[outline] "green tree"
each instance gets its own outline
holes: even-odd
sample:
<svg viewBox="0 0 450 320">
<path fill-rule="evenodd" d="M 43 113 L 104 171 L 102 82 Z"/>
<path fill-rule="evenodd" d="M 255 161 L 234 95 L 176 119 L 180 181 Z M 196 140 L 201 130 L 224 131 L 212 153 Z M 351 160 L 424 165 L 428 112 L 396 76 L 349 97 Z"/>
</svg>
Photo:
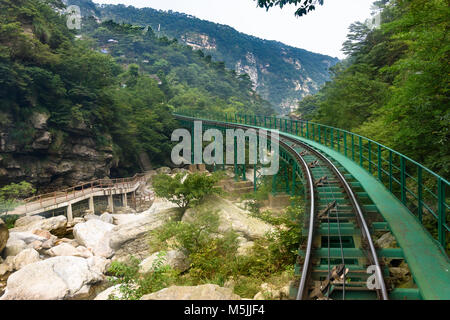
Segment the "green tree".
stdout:
<svg viewBox="0 0 450 320">
<path fill-rule="evenodd" d="M 282 8 L 287 4 L 292 4 L 299 7 L 295 13 L 295 15 L 300 16 L 306 15 L 309 12 L 315 10 L 317 5 L 323 5 L 324 1 L 322 0 L 254 0 L 258 2 L 258 6 L 267 10 L 275 6 Z"/>
<path fill-rule="evenodd" d="M 25 181 L 18 183 L 12 183 L 1 188 L 0 189 L 0 212 L 8 212 L 19 204 L 20 204 L 20 200 L 24 199 L 34 194 L 36 190 L 35 190 L 31 184 Z"/>
<path fill-rule="evenodd" d="M 153 177 L 152 184 L 157 196 L 164 198 L 176 204 L 184 211 L 191 205 L 200 202 L 205 196 L 220 192 L 215 186 L 217 182 L 217 178 L 211 175 L 196 173 L 187 175 L 179 173 L 173 177 L 161 174 Z"/>
</svg>

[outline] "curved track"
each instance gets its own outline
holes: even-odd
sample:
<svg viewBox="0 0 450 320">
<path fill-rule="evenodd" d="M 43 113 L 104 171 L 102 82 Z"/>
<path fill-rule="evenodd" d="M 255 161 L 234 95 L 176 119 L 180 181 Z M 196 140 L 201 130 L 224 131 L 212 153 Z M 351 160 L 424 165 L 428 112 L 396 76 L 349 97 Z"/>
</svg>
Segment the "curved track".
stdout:
<svg viewBox="0 0 450 320">
<path fill-rule="evenodd" d="M 335 164 L 321 153 L 306 144 L 280 133 L 279 145 L 293 156 L 302 169 L 308 195 L 308 201 L 309 213 L 305 222 L 308 238 L 305 250 L 299 250 L 303 257 L 301 277 L 297 294 L 297 300 L 312 299 L 352 299 L 352 295 L 345 295 L 349 292 L 376 292 L 376 298 L 383 300 L 388 300 L 388 294 L 375 247 L 372 240 L 368 224 L 357 196 L 345 176 Z M 208 124 L 220 127 L 248 129 L 253 127 L 240 124 L 233 124 L 210 120 L 203 120 Z M 372 266 L 376 286 L 370 290 L 367 285 L 367 266 Z M 353 230 L 360 234 L 355 236 L 348 236 L 348 227 L 354 223 L 359 227 Z M 356 249 L 363 252 L 363 256 L 355 259 L 351 249 Z"/>
</svg>

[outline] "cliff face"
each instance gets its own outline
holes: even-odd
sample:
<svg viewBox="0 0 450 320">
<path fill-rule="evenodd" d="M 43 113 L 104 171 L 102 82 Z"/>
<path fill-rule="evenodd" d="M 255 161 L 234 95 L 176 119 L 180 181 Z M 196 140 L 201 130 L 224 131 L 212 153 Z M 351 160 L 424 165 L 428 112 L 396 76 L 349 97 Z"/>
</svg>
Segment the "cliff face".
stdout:
<svg viewBox="0 0 450 320">
<path fill-rule="evenodd" d="M 82 123 L 67 127 L 62 131 L 50 128 L 48 124 L 48 116 L 43 113 L 34 112 L 25 123 L 20 125 L 12 120 L 12 115 L 5 113 L 0 114 L 0 184 L 4 184 L 26 180 L 37 187 L 39 191 L 52 191 L 63 187 L 76 185 L 91 180 L 108 176 L 113 165 L 113 156 L 111 138 L 106 136 L 106 145 L 99 145 L 90 129 Z"/>
<path fill-rule="evenodd" d="M 95 8 L 95 15 L 103 20 L 111 19 L 119 23 L 123 22 L 138 25 L 151 27 L 159 37 L 166 36 L 170 38 L 174 38 L 196 50 L 201 50 L 216 61 L 224 61 L 227 68 L 235 70 L 238 74 L 247 73 L 250 78 L 257 93 L 270 102 L 279 113 L 289 114 L 305 96 L 315 93 L 325 82 L 330 80 L 329 68 L 334 65 L 340 60 L 332 57 L 285 45 L 275 41 L 270 41 L 261 39 L 241 33 L 230 27 L 198 19 L 192 16 L 171 11 L 167 12 L 146 8 L 138 9 L 131 6 L 117 5 L 95 5 L 89 0 L 66 0 L 71 4 L 78 5 L 82 8 Z M 94 12 L 83 11 L 84 16 L 94 15 Z"/>
</svg>

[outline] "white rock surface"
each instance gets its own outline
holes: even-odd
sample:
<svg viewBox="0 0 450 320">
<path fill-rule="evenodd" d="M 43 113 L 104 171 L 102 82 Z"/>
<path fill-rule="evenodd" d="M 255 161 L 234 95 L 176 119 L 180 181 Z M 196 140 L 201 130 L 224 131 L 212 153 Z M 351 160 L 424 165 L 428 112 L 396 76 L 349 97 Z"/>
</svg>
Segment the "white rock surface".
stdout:
<svg viewBox="0 0 450 320">
<path fill-rule="evenodd" d="M 77 242 L 92 250 L 94 255 L 101 256 L 106 258 L 110 258 L 114 253 L 109 244 L 110 240 L 110 234 L 114 227 L 114 225 L 106 223 L 102 221 L 93 219 L 86 222 L 78 224 L 74 227 L 73 234 Z"/>
<path fill-rule="evenodd" d="M 97 295 L 94 299 L 95 300 L 109 300 L 109 297 L 112 296 L 119 300 L 123 298 L 123 294 L 120 291 L 120 284 L 115 285 L 103 291 Z"/>
<path fill-rule="evenodd" d="M 232 290 L 228 288 L 219 287 L 219 286 L 211 284 L 204 284 L 206 285 L 194 286 L 172 286 L 151 294 L 143 296 L 140 300 L 242 300 L 238 295 L 234 294 Z"/>
<path fill-rule="evenodd" d="M 270 225 L 256 218 L 250 216 L 248 211 L 241 209 L 231 202 L 218 196 L 210 196 L 198 209 L 188 209 L 184 215 L 182 221 L 193 221 L 196 211 L 204 209 L 217 211 L 220 217 L 220 221 L 219 232 L 225 232 L 231 229 L 244 237 L 248 240 L 253 240 L 264 237 L 267 232 L 273 231 L 273 227 Z"/>
<path fill-rule="evenodd" d="M 7 243 L 3 253 L 4 257 L 15 256 L 27 248 L 27 243 L 26 245 L 25 241 L 19 239 L 15 240 L 13 240 L 9 239 Z"/>
<path fill-rule="evenodd" d="M 14 268 L 15 270 L 19 270 L 26 266 L 27 265 L 37 262 L 41 260 L 40 257 L 39 253 L 35 250 L 31 248 L 29 248 L 22 251 L 17 255 L 15 256 L 14 261 Z"/>
<path fill-rule="evenodd" d="M 44 217 L 36 215 L 34 216 L 25 216 L 18 219 L 16 221 L 14 225 L 14 227 L 18 228 L 19 227 L 23 227 L 28 225 L 37 221 L 43 220 L 44 218 Z"/>
<path fill-rule="evenodd" d="M 47 251 L 47 254 L 51 256 L 73 256 L 77 257 L 88 258 L 93 256 L 92 252 L 83 246 L 75 247 L 67 243 L 62 243 L 52 248 Z"/>
<path fill-rule="evenodd" d="M 112 215 L 109 213 L 106 212 L 104 213 L 100 216 L 100 220 L 107 223 L 112 224 L 114 223 L 114 219 Z"/>
<path fill-rule="evenodd" d="M 0 300 L 56 300 L 87 297 L 91 285 L 103 280 L 104 276 L 96 271 L 91 267 L 86 259 L 75 257 L 56 257 L 27 265 L 20 270 L 12 274 L 8 279 L 5 293 Z"/>
<path fill-rule="evenodd" d="M 35 219 L 37 220 L 30 219 L 31 222 L 24 225 L 20 225 L 23 223 L 19 223 L 20 226 L 14 228 L 9 231 L 11 232 L 22 232 L 27 231 L 32 232 L 36 230 L 45 230 L 49 232 L 59 230 L 66 228 L 67 224 L 67 218 L 63 215 L 58 216 L 46 219 Z"/>
<path fill-rule="evenodd" d="M 157 252 L 153 254 L 149 257 L 142 261 L 139 266 L 141 273 L 147 273 L 152 271 L 154 262 L 157 260 L 160 253 L 163 261 L 163 265 L 167 265 L 180 272 L 186 271 L 190 266 L 187 256 L 182 252 L 178 250 L 171 250 L 166 252 Z"/>
<path fill-rule="evenodd" d="M 110 245 L 112 249 L 117 250 L 126 243 L 142 236 L 149 232 L 150 230 L 154 230 L 162 225 L 172 216 L 178 212 L 174 209 L 168 209 L 160 211 L 154 212 L 149 210 L 141 214 L 139 218 L 129 223 L 119 225 L 115 227 L 111 234 L 111 238 Z"/>
</svg>

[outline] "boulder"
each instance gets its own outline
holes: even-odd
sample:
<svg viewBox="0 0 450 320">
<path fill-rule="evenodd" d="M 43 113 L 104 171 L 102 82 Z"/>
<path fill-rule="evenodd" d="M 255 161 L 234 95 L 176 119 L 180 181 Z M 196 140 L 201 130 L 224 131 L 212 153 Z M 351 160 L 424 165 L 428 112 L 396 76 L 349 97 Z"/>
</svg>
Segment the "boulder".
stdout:
<svg viewBox="0 0 450 320">
<path fill-rule="evenodd" d="M 85 222 L 91 220 L 100 220 L 100 216 L 93 214 L 88 214 L 84 216 L 84 220 Z"/>
<path fill-rule="evenodd" d="M 47 238 L 38 235 L 31 232 L 10 232 L 9 242 L 10 241 L 14 241 L 19 240 L 24 241 L 27 245 L 32 243 L 36 241 L 43 242 L 47 240 Z"/>
<path fill-rule="evenodd" d="M 41 260 L 39 254 L 35 249 L 29 248 L 22 251 L 17 255 L 15 256 L 14 261 L 14 269 L 19 270 L 25 266 L 39 261 Z"/>
<path fill-rule="evenodd" d="M 22 240 L 13 240 L 9 239 L 4 250 L 3 255 L 4 257 L 15 256 L 25 249 L 27 249 L 27 244 Z"/>
<path fill-rule="evenodd" d="M 182 272 L 186 271 L 190 266 L 187 256 L 182 252 L 178 250 L 173 250 L 166 252 L 157 252 L 153 254 L 149 257 L 142 261 L 139 266 L 141 273 L 147 273 L 153 271 L 154 264 L 158 259 L 159 255 L 164 263 L 161 265 L 166 265 L 171 267 L 175 270 Z"/>
<path fill-rule="evenodd" d="M 255 295 L 253 299 L 254 300 L 278 300 L 287 299 L 289 296 L 289 285 L 286 286 L 280 289 L 281 288 L 276 288 L 270 284 L 264 283 L 260 286 L 262 290 Z"/>
<path fill-rule="evenodd" d="M 16 221 L 14 225 L 15 228 L 18 228 L 26 226 L 37 221 L 43 220 L 44 218 L 44 217 L 36 215 L 34 216 L 25 216 L 18 219 Z"/>
<path fill-rule="evenodd" d="M 9 238 L 9 231 L 6 225 L 3 221 L 4 220 L 0 219 L 0 255 L 1 253 L 5 247 Z"/>
<path fill-rule="evenodd" d="M 172 217 L 178 213 L 178 209 L 169 209 L 158 212 L 154 212 L 148 211 L 141 214 L 139 218 L 130 223 L 116 226 L 111 233 L 110 245 L 112 249 L 117 250 L 119 249 L 126 243 L 142 236 L 148 234 L 148 232 L 157 228 L 161 226 L 171 217 Z"/>
<path fill-rule="evenodd" d="M 114 253 L 109 244 L 111 231 L 114 229 L 114 225 L 110 224 L 104 222 L 99 220 L 94 219 L 86 222 L 78 224 L 74 227 L 73 234 L 77 242 L 92 250 L 94 255 L 101 256 L 107 258 L 111 257 Z"/>
<path fill-rule="evenodd" d="M 32 232 L 38 230 L 45 230 L 53 233 L 54 234 L 63 234 L 66 232 L 67 222 L 67 218 L 63 215 L 58 216 L 46 219 L 37 219 L 31 222 L 24 225 L 21 225 L 10 230 L 12 232 Z M 23 223 L 18 223 L 21 224 Z"/>
<path fill-rule="evenodd" d="M 104 213 L 100 216 L 100 220 L 107 223 L 112 224 L 114 223 L 114 219 L 112 215 L 106 212 Z"/>
<path fill-rule="evenodd" d="M 103 291 L 97 295 L 94 299 L 95 300 L 109 300 L 110 298 L 119 299 L 119 300 L 123 298 L 123 294 L 120 290 L 121 284 L 117 284 L 117 285 L 111 287 Z"/>
<path fill-rule="evenodd" d="M 71 245 L 67 243 L 62 243 L 52 248 L 47 251 L 47 254 L 51 256 L 74 256 L 78 257 L 87 258 L 92 257 L 92 254 L 87 248 L 83 247 L 78 247 L 76 248 Z"/>
<path fill-rule="evenodd" d="M 382 236 L 375 242 L 378 247 L 381 248 L 394 248 L 396 245 L 396 241 L 394 236 L 389 232 L 387 232 Z"/>
<path fill-rule="evenodd" d="M 8 256 L 0 265 L 0 277 L 4 276 L 6 273 L 14 271 L 14 256 Z"/>
<path fill-rule="evenodd" d="M 63 257 L 56 257 L 27 265 L 18 271 L 14 273 L 8 278 L 6 290 L 0 300 L 51 300 L 74 299 L 87 298 L 91 285 L 103 280 L 104 276 L 91 267 L 87 260 L 82 258 L 65 256 Z"/>
<path fill-rule="evenodd" d="M 52 239 L 57 239 L 57 237 L 51 234 L 49 231 L 45 230 L 34 230 L 32 233 L 40 237 L 47 239 L 47 240 Z"/>
<path fill-rule="evenodd" d="M 107 259 L 103 257 L 95 256 L 91 256 L 91 257 L 87 259 L 90 269 L 102 274 L 107 272 L 107 271 L 111 264 L 111 260 Z"/>
<path fill-rule="evenodd" d="M 250 216 L 248 211 L 246 211 L 238 207 L 230 201 L 214 195 L 207 198 L 202 205 L 192 209 L 188 209 L 181 220 L 188 222 L 192 222 L 198 210 L 206 210 L 219 212 L 220 221 L 219 232 L 223 233 L 230 230 L 233 230 L 248 240 L 253 240 L 264 237 L 269 232 L 273 231 L 273 227 L 261 220 Z"/>
<path fill-rule="evenodd" d="M 232 290 L 228 288 L 219 287 L 219 286 L 211 284 L 204 284 L 206 285 L 194 286 L 172 286 L 151 294 L 143 296 L 140 300 L 242 300 L 238 295 L 234 294 Z"/>
<path fill-rule="evenodd" d="M 237 251 L 237 255 L 239 256 L 243 256 L 247 255 L 252 252 L 251 251 L 254 245 L 254 242 L 252 241 L 247 241 L 243 242 L 240 242 Z"/>
<path fill-rule="evenodd" d="M 171 174 L 171 170 L 172 171 L 169 167 L 163 167 L 159 168 L 155 171 L 159 174 Z"/>
</svg>

